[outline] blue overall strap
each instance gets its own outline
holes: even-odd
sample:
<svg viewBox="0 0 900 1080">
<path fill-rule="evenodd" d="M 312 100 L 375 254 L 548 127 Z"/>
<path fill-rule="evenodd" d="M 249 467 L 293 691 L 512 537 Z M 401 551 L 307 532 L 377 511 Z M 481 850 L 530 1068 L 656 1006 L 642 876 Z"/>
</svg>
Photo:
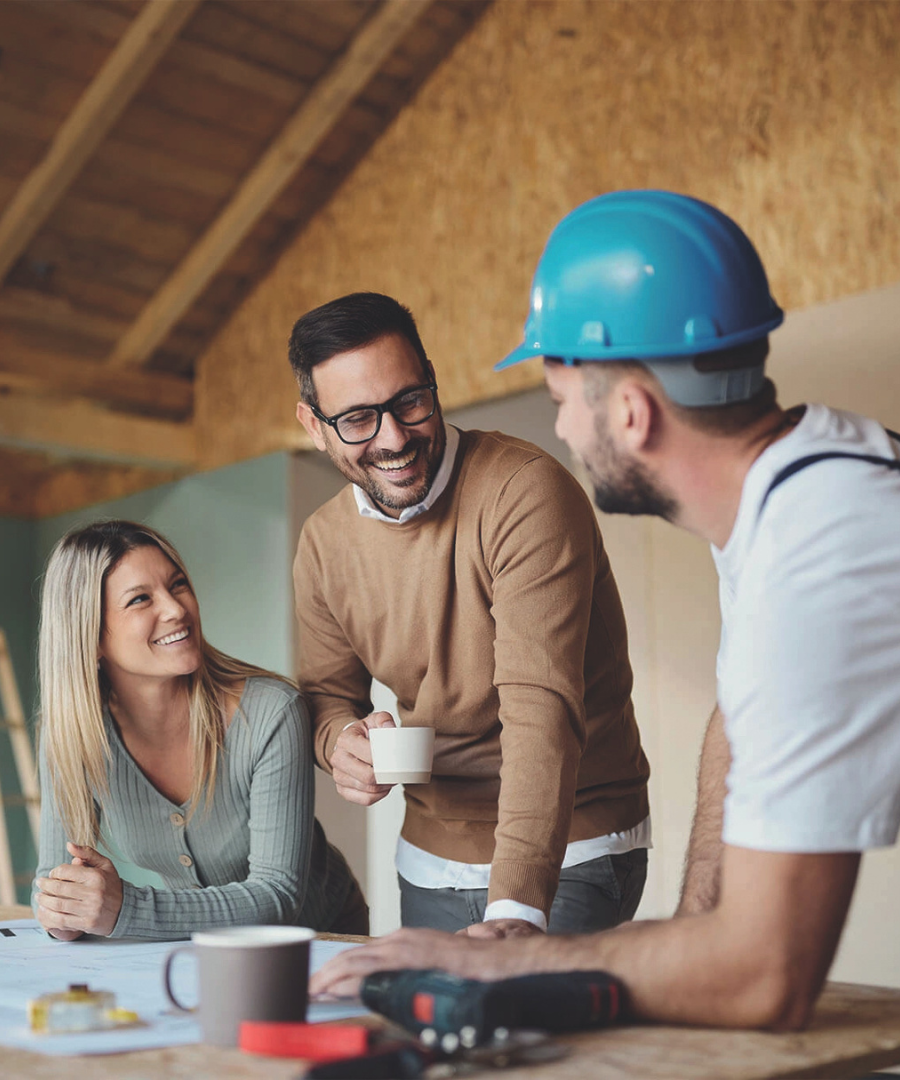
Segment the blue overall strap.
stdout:
<svg viewBox="0 0 900 1080">
<path fill-rule="evenodd" d="M 875 464 L 881 464 L 891 469 L 900 471 L 900 459 L 890 458 L 836 451 L 831 451 L 805 456 L 790 463 L 781 469 L 771 481 L 758 510 L 757 518 L 760 516 L 772 492 L 785 481 L 800 471 L 811 465 L 827 459 L 854 459 Z M 900 444 L 900 434 L 885 428 L 888 435 Z"/>
</svg>

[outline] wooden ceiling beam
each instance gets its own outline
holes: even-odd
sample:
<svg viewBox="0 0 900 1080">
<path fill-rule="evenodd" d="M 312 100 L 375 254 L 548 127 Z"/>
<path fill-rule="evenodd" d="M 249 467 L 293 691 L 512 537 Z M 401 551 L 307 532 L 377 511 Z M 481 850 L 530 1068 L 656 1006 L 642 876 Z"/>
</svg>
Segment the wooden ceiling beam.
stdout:
<svg viewBox="0 0 900 1080">
<path fill-rule="evenodd" d="M 90 458 L 119 463 L 191 468 L 195 459 L 194 429 L 192 425 L 153 420 L 113 413 L 97 406 L 82 402 L 61 403 L 22 395 L 0 396 L 0 446 L 48 452 L 72 458 L 86 459 Z"/>
<path fill-rule="evenodd" d="M 239 187 L 228 205 L 154 296 L 114 348 L 107 363 L 114 368 L 141 364 L 146 361 L 293 177 L 307 161 L 408 30 L 424 14 L 432 0 L 386 0 L 380 9 L 368 20 L 344 53 L 313 87 L 302 104 Z"/>
<path fill-rule="evenodd" d="M 7 284 L 0 292 L 0 319 L 14 325 L 20 325 L 51 328 L 64 334 L 75 334 L 114 342 L 128 325 L 127 319 L 88 310 L 85 305 L 73 303 L 69 298 Z M 4 353 L 0 352 L 0 367 L 3 363 Z"/>
<path fill-rule="evenodd" d="M 200 0 L 147 0 L 101 69 L 57 132 L 44 158 L 24 180 L 0 219 L 0 280 L 4 277 L 53 210 L 193 12 Z"/>
<path fill-rule="evenodd" d="M 114 373 L 101 361 L 63 359 L 50 350 L 14 340 L 0 331 L 0 389 L 9 389 L 59 397 L 76 396 L 110 404 L 178 416 L 191 415 L 193 404 L 193 385 L 190 380 L 166 373 L 153 373 L 140 370 L 124 370 Z"/>
</svg>

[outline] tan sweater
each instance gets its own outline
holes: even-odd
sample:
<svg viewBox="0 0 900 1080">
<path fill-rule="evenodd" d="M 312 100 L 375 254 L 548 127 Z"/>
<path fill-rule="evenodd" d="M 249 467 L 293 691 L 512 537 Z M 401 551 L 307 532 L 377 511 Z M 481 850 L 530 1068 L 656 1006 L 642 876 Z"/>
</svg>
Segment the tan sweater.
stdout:
<svg viewBox="0 0 900 1080">
<path fill-rule="evenodd" d="M 488 901 L 507 898 L 550 912 L 566 843 L 629 829 L 648 815 L 647 767 L 631 705 L 632 679 L 621 603 L 590 502 L 574 478 L 551 457 L 530 444 L 499 433 L 463 432 L 451 481 L 430 510 L 401 525 L 361 518 L 349 485 L 305 522 L 293 570 L 300 632 L 300 683 L 312 707 L 317 761 L 326 769 L 337 737 L 348 722 L 369 713 L 372 675 L 396 693 L 402 723 L 436 728 L 435 762 L 431 784 L 407 787 L 404 839 L 440 857 L 471 863 L 492 863 Z"/>
</svg>

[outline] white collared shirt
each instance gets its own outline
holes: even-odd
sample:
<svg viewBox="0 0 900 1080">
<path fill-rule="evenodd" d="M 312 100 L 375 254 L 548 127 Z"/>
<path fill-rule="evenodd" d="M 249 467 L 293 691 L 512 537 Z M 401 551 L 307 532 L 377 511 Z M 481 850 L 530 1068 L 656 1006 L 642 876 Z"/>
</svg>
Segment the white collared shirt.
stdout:
<svg viewBox="0 0 900 1080">
<path fill-rule="evenodd" d="M 446 443 L 443 459 L 433 482 L 429 490 L 420 502 L 403 509 L 398 517 L 391 517 L 378 507 L 367 493 L 357 485 L 353 483 L 353 491 L 359 512 L 361 517 L 374 519 L 390 524 L 401 524 L 414 518 L 427 511 L 446 489 L 454 466 L 459 444 L 459 431 L 450 425 L 445 424 Z"/>
</svg>

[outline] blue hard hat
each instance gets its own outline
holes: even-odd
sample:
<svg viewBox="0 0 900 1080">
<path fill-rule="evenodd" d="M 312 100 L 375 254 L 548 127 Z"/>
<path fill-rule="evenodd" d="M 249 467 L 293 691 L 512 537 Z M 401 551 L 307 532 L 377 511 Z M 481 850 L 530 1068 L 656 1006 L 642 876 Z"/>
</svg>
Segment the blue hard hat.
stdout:
<svg viewBox="0 0 900 1080">
<path fill-rule="evenodd" d="M 783 322 L 783 313 L 771 296 L 764 268 L 750 240 L 734 221 L 712 206 L 694 198 L 659 190 L 619 191 L 594 198 L 566 215 L 551 234 L 535 272 L 523 343 L 495 367 L 496 371 L 533 356 L 551 356 L 567 362 L 629 359 L 647 362 L 673 398 L 689 405 L 718 403 L 750 397 L 762 383 L 762 362 L 755 376 L 745 380 L 718 371 L 712 380 L 693 370 L 689 357 L 735 347 L 763 338 Z"/>
</svg>

